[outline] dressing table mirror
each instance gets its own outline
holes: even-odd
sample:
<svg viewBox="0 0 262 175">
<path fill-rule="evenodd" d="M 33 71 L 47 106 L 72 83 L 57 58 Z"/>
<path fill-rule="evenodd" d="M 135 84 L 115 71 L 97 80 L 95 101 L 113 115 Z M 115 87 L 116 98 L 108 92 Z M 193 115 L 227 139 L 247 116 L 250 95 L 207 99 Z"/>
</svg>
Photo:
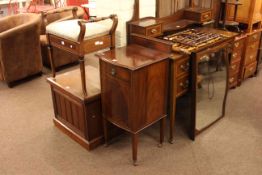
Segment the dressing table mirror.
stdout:
<svg viewBox="0 0 262 175">
<path fill-rule="evenodd" d="M 216 0 L 212 1 L 198 0 L 156 0 L 156 15 L 155 22 L 161 22 L 162 30 L 158 35 L 144 36 L 142 37 L 136 34 L 132 35 L 132 41 L 141 44 L 145 44 L 150 47 L 170 53 L 170 85 L 171 83 L 169 95 L 170 100 L 169 104 L 170 130 L 170 143 L 173 143 L 174 123 L 180 119 L 183 121 L 186 130 L 190 138 L 194 140 L 196 135 L 197 135 L 215 123 L 225 115 L 225 108 L 228 86 L 228 60 L 231 53 L 230 49 L 228 49 L 235 35 L 232 33 L 228 33 L 214 29 L 207 28 L 196 25 L 198 21 L 195 22 L 191 19 L 185 18 L 185 9 L 198 7 L 215 9 L 216 4 Z M 179 37 L 188 35 L 182 32 L 187 30 L 189 28 L 189 33 L 188 37 L 192 37 L 191 31 L 195 32 L 199 37 L 201 33 L 205 35 L 210 34 L 211 38 L 217 34 L 221 35 L 221 42 L 216 42 L 217 37 L 214 42 L 204 42 L 204 45 L 187 54 L 183 54 L 174 50 L 174 43 L 164 40 L 170 36 L 174 38 L 175 33 L 182 33 Z M 137 1 L 138 12 L 144 8 L 138 0 Z M 206 40 L 202 36 L 200 40 Z M 206 12 L 201 13 L 204 17 Z M 224 34 L 228 36 L 223 39 Z M 139 12 L 138 13 L 137 19 L 139 19 Z"/>
</svg>

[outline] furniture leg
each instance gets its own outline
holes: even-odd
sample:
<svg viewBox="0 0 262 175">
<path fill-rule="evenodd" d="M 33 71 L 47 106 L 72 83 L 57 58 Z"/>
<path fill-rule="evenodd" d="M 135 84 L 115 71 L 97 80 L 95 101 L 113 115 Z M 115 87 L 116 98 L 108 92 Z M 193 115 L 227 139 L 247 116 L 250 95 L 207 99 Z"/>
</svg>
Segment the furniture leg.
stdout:
<svg viewBox="0 0 262 175">
<path fill-rule="evenodd" d="M 165 124 L 166 117 L 165 117 L 161 119 L 160 122 L 160 141 L 158 147 L 162 147 L 164 139 Z"/>
<path fill-rule="evenodd" d="M 133 165 L 135 166 L 139 165 L 137 163 L 137 153 L 138 139 L 138 133 L 134 134 L 132 134 L 132 151 L 133 161 Z"/>
<path fill-rule="evenodd" d="M 84 96 L 87 96 L 86 84 L 85 69 L 84 56 L 80 56 L 82 57 L 79 57 L 80 68 L 81 76 L 82 89 Z"/>
<path fill-rule="evenodd" d="M 48 56 L 51 68 L 52 73 L 52 77 L 55 78 L 56 74 L 56 72 L 54 62 L 52 55 L 52 49 L 50 45 L 47 47 L 48 51 Z"/>
<path fill-rule="evenodd" d="M 108 124 L 106 118 L 103 118 L 103 129 L 104 133 L 105 145 L 107 148 L 108 144 Z"/>
</svg>

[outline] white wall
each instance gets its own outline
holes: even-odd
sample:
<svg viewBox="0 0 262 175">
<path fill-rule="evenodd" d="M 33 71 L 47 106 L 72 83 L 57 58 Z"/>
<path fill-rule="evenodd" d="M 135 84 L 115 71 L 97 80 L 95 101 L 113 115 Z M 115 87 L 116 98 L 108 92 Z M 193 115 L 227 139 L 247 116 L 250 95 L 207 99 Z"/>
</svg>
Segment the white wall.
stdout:
<svg viewBox="0 0 262 175">
<path fill-rule="evenodd" d="M 119 47 L 124 46 L 127 44 L 126 37 L 126 22 L 132 19 L 134 8 L 134 0 L 92 0 L 90 1 L 94 1 L 96 5 L 95 9 L 91 9 L 90 14 L 90 15 L 99 16 L 107 16 L 111 14 L 117 14 L 118 16 L 119 21 L 118 26 L 116 32 L 116 46 Z M 155 0 L 139 0 L 141 1 L 140 8 L 141 6 L 140 11 L 141 17 L 150 16 L 155 16 Z"/>
</svg>

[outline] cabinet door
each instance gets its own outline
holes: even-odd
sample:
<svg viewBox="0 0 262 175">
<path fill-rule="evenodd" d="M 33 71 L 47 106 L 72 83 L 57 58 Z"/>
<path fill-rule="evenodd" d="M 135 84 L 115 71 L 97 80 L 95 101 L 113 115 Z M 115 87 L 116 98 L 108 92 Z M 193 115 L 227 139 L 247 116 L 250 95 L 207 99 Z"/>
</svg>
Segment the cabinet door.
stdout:
<svg viewBox="0 0 262 175">
<path fill-rule="evenodd" d="M 129 88 L 129 83 L 117 77 L 118 72 L 114 73 L 114 75 L 104 70 L 108 70 L 109 69 L 104 69 L 104 64 L 108 64 L 106 63 L 102 63 L 101 66 L 101 88 L 102 102 L 103 110 L 102 108 L 103 117 L 107 117 L 106 118 L 120 127 L 124 129 L 129 128 L 128 123 L 128 114 L 129 96 L 130 86 Z M 116 69 L 111 68 L 114 70 Z"/>
</svg>

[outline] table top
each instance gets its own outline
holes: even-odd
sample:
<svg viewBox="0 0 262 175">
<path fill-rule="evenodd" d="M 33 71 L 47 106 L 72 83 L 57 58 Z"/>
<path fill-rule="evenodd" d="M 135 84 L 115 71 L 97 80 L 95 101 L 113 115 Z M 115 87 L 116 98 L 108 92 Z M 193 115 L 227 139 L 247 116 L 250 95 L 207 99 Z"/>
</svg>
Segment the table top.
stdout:
<svg viewBox="0 0 262 175">
<path fill-rule="evenodd" d="M 126 68 L 132 70 L 136 70 L 155 63 L 169 58 L 169 54 L 159 51 L 147 48 L 139 45 L 132 44 L 127 46 L 123 47 L 97 54 L 98 57 L 104 61 L 108 62 L 114 65 Z"/>
</svg>

